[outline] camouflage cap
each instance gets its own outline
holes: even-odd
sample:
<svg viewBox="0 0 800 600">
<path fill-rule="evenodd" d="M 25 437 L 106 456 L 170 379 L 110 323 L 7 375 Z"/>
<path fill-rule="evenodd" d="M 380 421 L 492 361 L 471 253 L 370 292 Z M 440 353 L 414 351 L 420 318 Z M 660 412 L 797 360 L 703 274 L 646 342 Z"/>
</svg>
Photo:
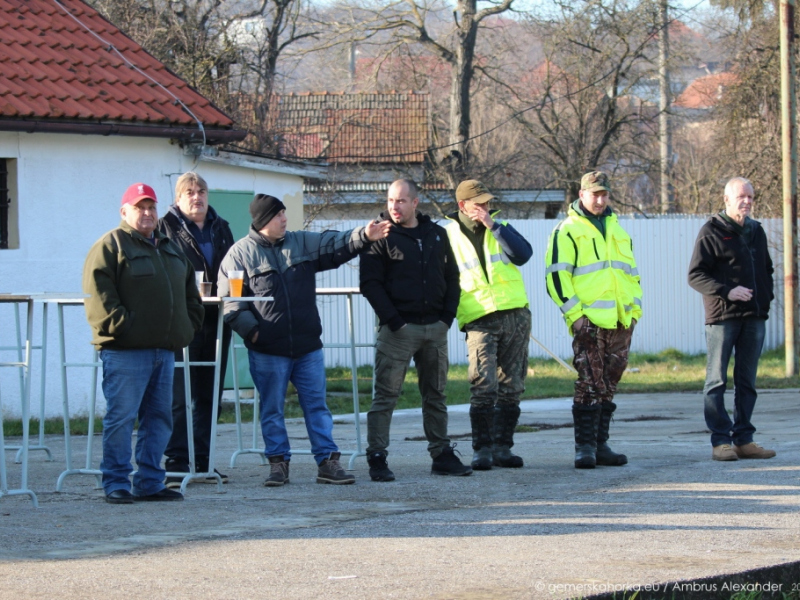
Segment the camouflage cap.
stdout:
<svg viewBox="0 0 800 600">
<path fill-rule="evenodd" d="M 581 190 L 586 190 L 591 192 L 604 191 L 610 192 L 611 190 L 608 176 L 605 172 L 599 171 L 594 171 L 586 174 L 581 178 Z"/>
<path fill-rule="evenodd" d="M 467 201 L 471 201 L 482 204 L 490 201 L 495 198 L 488 190 L 484 184 L 477 180 L 465 180 L 459 184 L 456 190 L 456 199 L 458 202 Z"/>
</svg>

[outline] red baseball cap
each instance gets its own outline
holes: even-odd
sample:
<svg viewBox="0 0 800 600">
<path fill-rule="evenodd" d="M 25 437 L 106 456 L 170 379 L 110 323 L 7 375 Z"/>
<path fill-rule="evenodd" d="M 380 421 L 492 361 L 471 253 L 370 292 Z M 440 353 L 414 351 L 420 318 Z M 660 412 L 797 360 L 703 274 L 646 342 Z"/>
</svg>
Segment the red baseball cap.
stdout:
<svg viewBox="0 0 800 600">
<path fill-rule="evenodd" d="M 156 195 L 152 187 L 143 183 L 136 183 L 127 188 L 123 196 L 121 204 L 123 206 L 127 204 L 136 205 L 141 199 L 149 199 L 156 203 L 157 203 Z"/>
</svg>

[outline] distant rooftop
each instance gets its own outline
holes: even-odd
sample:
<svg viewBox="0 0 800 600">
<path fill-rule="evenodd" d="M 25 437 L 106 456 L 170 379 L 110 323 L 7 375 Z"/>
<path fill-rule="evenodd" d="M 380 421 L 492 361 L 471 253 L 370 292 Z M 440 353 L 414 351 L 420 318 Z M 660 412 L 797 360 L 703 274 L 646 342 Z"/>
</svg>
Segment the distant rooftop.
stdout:
<svg viewBox="0 0 800 600">
<path fill-rule="evenodd" d="M 285 157 L 308 159 L 321 158 L 333 163 L 374 163 L 391 164 L 424 162 L 430 139 L 430 122 L 429 95 L 420 93 L 362 93 L 354 94 L 325 92 L 274 96 L 269 109 L 270 127 L 280 137 L 280 154 Z"/>
</svg>

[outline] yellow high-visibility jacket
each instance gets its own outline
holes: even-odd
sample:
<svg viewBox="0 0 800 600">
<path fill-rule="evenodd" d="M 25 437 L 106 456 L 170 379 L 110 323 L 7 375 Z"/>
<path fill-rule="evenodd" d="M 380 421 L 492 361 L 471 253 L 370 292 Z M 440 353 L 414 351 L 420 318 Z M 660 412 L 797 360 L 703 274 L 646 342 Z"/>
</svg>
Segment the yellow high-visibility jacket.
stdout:
<svg viewBox="0 0 800 600">
<path fill-rule="evenodd" d="M 446 228 L 460 274 L 461 295 L 457 311 L 458 328 L 463 329 L 465 325 L 484 316 L 498 311 L 525 307 L 529 305 L 521 272 L 518 267 L 511 263 L 493 235 L 487 231 L 484 240 L 483 248 L 488 275 L 484 272 L 474 246 L 461 231 L 459 223 L 454 220 Z M 500 222 L 505 225 L 505 221 Z"/>
<path fill-rule="evenodd" d="M 633 319 L 639 320 L 642 313 L 642 288 L 630 237 L 619 224 L 615 213 L 605 217 L 605 238 L 589 220 L 570 207 L 567 217 L 556 226 L 549 240 L 546 256 L 546 285 L 549 294 L 561 311 L 571 333 L 573 323 L 583 315 L 600 328 L 613 329 L 620 323 L 627 328 Z"/>
</svg>

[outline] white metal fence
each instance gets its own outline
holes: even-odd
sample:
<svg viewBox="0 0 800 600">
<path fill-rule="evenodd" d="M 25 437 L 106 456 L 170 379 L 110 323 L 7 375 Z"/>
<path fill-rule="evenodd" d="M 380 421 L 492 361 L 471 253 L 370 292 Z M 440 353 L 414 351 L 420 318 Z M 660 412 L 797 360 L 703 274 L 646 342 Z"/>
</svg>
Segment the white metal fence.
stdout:
<svg viewBox="0 0 800 600">
<path fill-rule="evenodd" d="M 707 218 L 691 216 L 644 218 L 623 218 L 619 221 L 632 237 L 643 288 L 643 316 L 634 336 L 632 350 L 640 352 L 659 352 L 669 347 L 691 354 L 705 352 L 704 316 L 701 296 L 687 285 L 687 271 L 697 233 Z M 548 238 L 558 221 L 550 220 L 512 221 L 512 225 L 533 245 L 533 258 L 522 269 L 533 317 L 533 336 L 560 357 L 571 357 L 571 340 L 559 311 L 545 291 L 544 257 Z M 765 349 L 771 349 L 783 343 L 782 219 L 767 219 L 762 222 L 770 242 L 770 253 L 775 264 L 775 296 L 767 326 Z M 323 340 L 332 343 L 347 339 L 347 323 L 344 299 L 333 297 L 319 300 L 324 331 Z M 358 287 L 358 259 L 334 271 L 318 274 L 318 287 Z M 374 337 L 374 313 L 366 301 L 360 296 L 355 303 L 357 342 L 369 342 Z M 467 363 L 464 335 L 454 325 L 450 333 L 449 353 L 451 364 Z M 362 225 L 363 221 L 314 221 L 314 230 L 332 229 L 343 230 Z M 349 364 L 349 351 L 327 349 L 326 362 L 329 366 Z M 358 364 L 372 364 L 373 353 L 368 347 L 357 351 Z M 532 341 L 529 348 L 530 356 L 545 356 L 544 351 Z"/>
</svg>

